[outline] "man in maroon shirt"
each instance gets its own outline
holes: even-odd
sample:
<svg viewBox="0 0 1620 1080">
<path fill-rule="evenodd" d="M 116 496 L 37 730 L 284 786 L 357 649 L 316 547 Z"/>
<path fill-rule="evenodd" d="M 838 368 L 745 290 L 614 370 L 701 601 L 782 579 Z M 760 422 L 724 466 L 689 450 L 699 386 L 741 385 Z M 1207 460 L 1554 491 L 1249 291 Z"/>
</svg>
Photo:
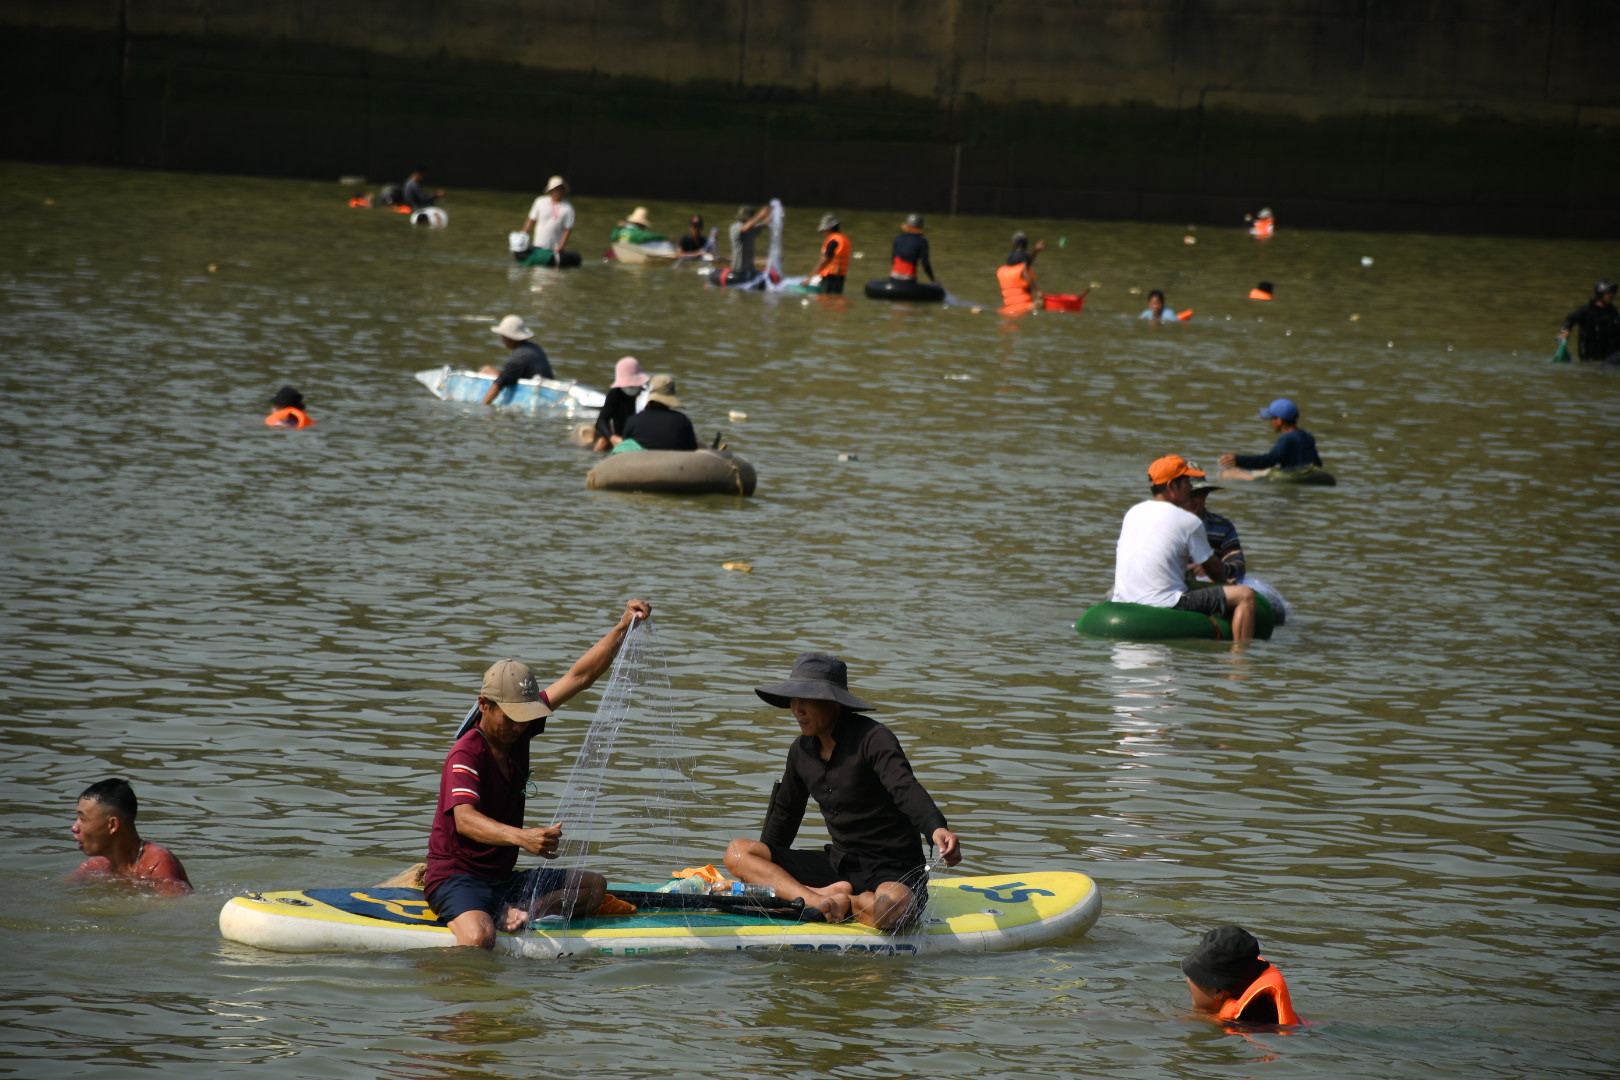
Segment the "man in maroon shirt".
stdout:
<svg viewBox="0 0 1620 1080">
<path fill-rule="evenodd" d="M 456 741 L 446 760 L 429 844 L 424 885 L 428 903 L 455 934 L 456 944 L 493 948 L 499 912 L 501 929 L 514 932 L 539 915 L 594 911 L 602 902 L 607 883 L 600 874 L 579 870 L 536 869 L 514 873 L 518 849 L 549 859 L 556 857 L 562 832 L 561 823 L 529 829 L 523 826 L 525 788 L 530 777 L 529 742 L 545 729 L 545 717 L 592 684 L 609 669 L 634 619 L 650 617 L 650 605 L 632 598 L 616 626 L 575 662 L 568 672 L 542 692 L 530 667 L 513 660 L 502 660 L 486 671 L 478 702 L 479 722 Z"/>
</svg>

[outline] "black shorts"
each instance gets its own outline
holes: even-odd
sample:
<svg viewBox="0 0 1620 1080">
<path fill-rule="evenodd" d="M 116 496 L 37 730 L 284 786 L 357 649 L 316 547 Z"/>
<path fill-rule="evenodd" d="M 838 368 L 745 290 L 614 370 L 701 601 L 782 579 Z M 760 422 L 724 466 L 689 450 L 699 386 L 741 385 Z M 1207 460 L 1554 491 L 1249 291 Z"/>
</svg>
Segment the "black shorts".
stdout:
<svg viewBox="0 0 1620 1080">
<path fill-rule="evenodd" d="M 824 295 L 843 295 L 846 278 L 842 276 L 826 275 L 821 279 L 820 290 Z"/>
<path fill-rule="evenodd" d="M 895 862 L 871 861 L 846 853 L 839 868 L 833 865 L 830 845 L 818 850 L 796 849 L 768 845 L 772 861 L 802 884 L 814 888 L 824 887 L 840 880 L 848 880 L 857 893 L 871 892 L 884 882 L 899 882 L 919 894 L 919 903 L 926 902 L 925 882 L 922 865 L 908 867 Z"/>
<path fill-rule="evenodd" d="M 1191 611 L 1220 618 L 1227 617 L 1228 609 L 1223 586 L 1214 585 L 1206 588 L 1191 589 L 1184 593 L 1174 606 L 1176 610 Z"/>
<path fill-rule="evenodd" d="M 440 919 L 447 923 L 467 911 L 482 910 L 494 918 L 503 902 L 518 904 L 530 896 L 539 897 L 563 887 L 569 874 L 565 869 L 537 868 L 513 874 L 503 879 L 493 879 L 464 874 L 454 875 L 439 883 L 426 895 L 429 906 Z"/>
</svg>

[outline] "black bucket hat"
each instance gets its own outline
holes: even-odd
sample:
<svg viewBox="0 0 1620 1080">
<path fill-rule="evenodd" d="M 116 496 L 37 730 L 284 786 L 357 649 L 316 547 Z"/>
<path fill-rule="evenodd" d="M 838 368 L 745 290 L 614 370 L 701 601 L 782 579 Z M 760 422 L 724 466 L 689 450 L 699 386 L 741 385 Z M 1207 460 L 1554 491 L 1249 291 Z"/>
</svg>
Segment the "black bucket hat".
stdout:
<svg viewBox="0 0 1620 1080">
<path fill-rule="evenodd" d="M 792 698 L 834 701 L 850 709 L 861 712 L 872 711 L 875 707 L 852 694 L 848 689 L 846 664 L 841 660 L 828 654 L 809 652 L 796 657 L 790 679 L 774 685 L 756 688 L 755 692 L 763 701 L 777 708 L 788 709 Z"/>
<path fill-rule="evenodd" d="M 1206 933 L 1194 951 L 1181 962 L 1181 970 L 1194 984 L 1207 989 L 1232 991 L 1249 986 L 1269 965 L 1259 955 L 1259 943 L 1254 936 L 1235 924 L 1216 928 Z"/>
</svg>

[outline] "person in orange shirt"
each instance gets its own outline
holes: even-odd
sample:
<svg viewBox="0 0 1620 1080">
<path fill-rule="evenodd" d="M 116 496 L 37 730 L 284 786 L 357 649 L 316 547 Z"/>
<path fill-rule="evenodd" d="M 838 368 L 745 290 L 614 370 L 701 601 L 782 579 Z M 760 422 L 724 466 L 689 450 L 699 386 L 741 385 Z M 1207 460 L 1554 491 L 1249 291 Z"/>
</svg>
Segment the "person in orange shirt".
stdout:
<svg viewBox="0 0 1620 1080">
<path fill-rule="evenodd" d="M 1000 310 L 1004 314 L 1020 314 L 1033 311 L 1040 297 L 1036 291 L 1036 279 L 1034 269 L 1034 259 L 1044 248 L 1044 241 L 1037 241 L 1032 251 L 1026 234 L 1020 231 L 1012 236 L 1012 248 L 1004 264 L 997 271 L 998 282 L 1002 290 L 1003 305 Z"/>
<path fill-rule="evenodd" d="M 72 831 L 81 850 L 89 857 L 72 876 L 72 881 L 110 878 L 126 880 L 165 895 L 180 895 L 192 892 L 193 887 L 180 861 L 163 845 L 142 841 L 135 827 L 137 801 L 131 786 L 123 779 L 113 778 L 93 784 L 80 795 Z"/>
<path fill-rule="evenodd" d="M 272 412 L 265 420 L 265 425 L 298 428 L 310 427 L 316 423 L 304 410 L 304 399 L 300 392 L 290 386 L 283 386 L 271 399 Z"/>
<path fill-rule="evenodd" d="M 1224 1021 L 1269 1024 L 1297 1024 L 1302 1022 L 1292 1005 L 1286 983 L 1277 968 L 1259 955 L 1259 944 L 1252 934 L 1235 925 L 1225 925 L 1209 931 L 1190 955 L 1181 962 L 1194 1009 Z"/>
<path fill-rule="evenodd" d="M 1268 208 L 1263 208 L 1255 215 L 1250 227 L 1250 234 L 1257 239 L 1269 239 L 1274 235 L 1275 221 L 1272 210 Z"/>
</svg>

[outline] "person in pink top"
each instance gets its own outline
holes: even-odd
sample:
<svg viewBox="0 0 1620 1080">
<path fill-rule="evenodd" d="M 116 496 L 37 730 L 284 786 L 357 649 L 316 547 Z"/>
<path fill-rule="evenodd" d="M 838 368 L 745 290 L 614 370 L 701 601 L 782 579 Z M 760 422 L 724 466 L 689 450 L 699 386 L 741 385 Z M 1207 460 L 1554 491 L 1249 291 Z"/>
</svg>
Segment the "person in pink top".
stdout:
<svg viewBox="0 0 1620 1080">
<path fill-rule="evenodd" d="M 132 788 L 124 779 L 113 778 L 91 785 L 79 797 L 72 831 L 81 850 L 89 857 L 72 876 L 72 880 L 120 879 L 164 895 L 184 895 L 194 890 L 180 861 L 163 845 L 142 840 L 135 825 L 138 804 Z"/>
<path fill-rule="evenodd" d="M 478 700 L 478 721 L 454 743 L 442 769 L 440 791 L 429 840 L 423 888 L 430 907 L 453 931 L 457 945 L 493 948 L 498 915 L 501 930 L 516 931 L 538 916 L 594 911 L 602 904 L 606 879 L 593 871 L 541 868 L 514 872 L 519 850 L 551 860 L 557 856 L 563 823 L 524 827 L 525 792 L 531 775 L 529 743 L 545 730 L 546 716 L 594 683 L 610 667 L 633 621 L 650 617 L 650 605 L 631 598 L 616 625 L 543 692 L 530 666 L 507 658 L 487 669 Z"/>
</svg>

